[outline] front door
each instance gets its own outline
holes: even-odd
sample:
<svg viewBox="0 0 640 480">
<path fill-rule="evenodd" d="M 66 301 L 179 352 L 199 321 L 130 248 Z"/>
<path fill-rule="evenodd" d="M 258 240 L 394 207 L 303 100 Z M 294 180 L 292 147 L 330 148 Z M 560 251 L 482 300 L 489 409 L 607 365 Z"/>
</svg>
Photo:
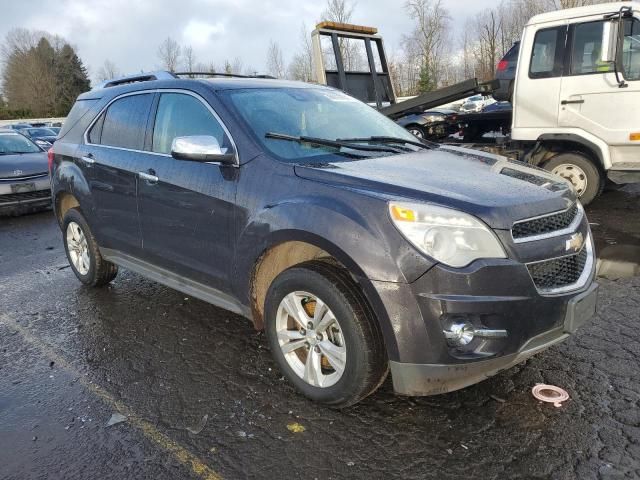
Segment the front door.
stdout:
<svg viewBox="0 0 640 480">
<path fill-rule="evenodd" d="M 204 99 L 187 92 L 172 91 L 160 94 L 155 115 L 151 145 L 138 179 L 138 205 L 143 243 L 143 253 L 145 260 L 225 292 L 230 290 L 228 279 L 232 255 L 230 239 L 234 218 L 234 205 L 238 167 L 173 159 L 170 154 L 173 138 L 194 135 L 211 135 L 217 138 L 221 146 L 230 146 L 230 140 L 214 112 Z"/>
<path fill-rule="evenodd" d="M 571 25 L 569 37 L 569 49 L 566 68 L 561 87 L 561 107 L 559 115 L 559 124 L 564 127 L 577 128 L 604 141 L 611 146 L 612 165 L 633 161 L 640 164 L 639 142 L 631 140 L 630 135 L 635 132 L 640 132 L 640 55 L 640 22 L 636 19 L 626 19 L 625 38 L 622 55 L 622 66 L 627 86 L 620 88 L 612 65 L 603 64 L 600 60 L 604 22 L 601 17 L 597 20 L 587 21 Z"/>
<path fill-rule="evenodd" d="M 88 132 L 86 144 L 82 146 L 80 158 L 88 175 L 96 220 L 92 226 L 100 245 L 132 255 L 139 255 L 141 246 L 141 238 L 138 218 L 136 196 L 137 180 L 146 129 L 154 95 L 153 93 L 138 93 L 121 97 L 112 102 L 93 124 Z"/>
</svg>

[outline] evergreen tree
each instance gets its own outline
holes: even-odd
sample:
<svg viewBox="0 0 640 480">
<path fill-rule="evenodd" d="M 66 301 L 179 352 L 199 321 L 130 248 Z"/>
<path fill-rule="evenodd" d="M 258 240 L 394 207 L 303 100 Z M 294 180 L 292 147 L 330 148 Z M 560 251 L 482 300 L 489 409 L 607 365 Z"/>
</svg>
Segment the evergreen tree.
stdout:
<svg viewBox="0 0 640 480">
<path fill-rule="evenodd" d="M 78 95 L 90 89 L 90 83 L 86 69 L 81 61 L 71 46 L 65 43 L 56 56 L 55 69 L 56 86 L 55 103 L 55 116 L 66 116 L 73 105 Z"/>
</svg>

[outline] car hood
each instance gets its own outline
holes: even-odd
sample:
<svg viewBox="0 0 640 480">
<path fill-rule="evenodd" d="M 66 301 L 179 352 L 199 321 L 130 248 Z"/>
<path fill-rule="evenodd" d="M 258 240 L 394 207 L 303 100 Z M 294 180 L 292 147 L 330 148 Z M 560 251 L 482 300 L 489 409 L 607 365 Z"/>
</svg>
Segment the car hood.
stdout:
<svg viewBox="0 0 640 480">
<path fill-rule="evenodd" d="M 306 179 L 362 191 L 389 199 L 405 199 L 436 204 L 461 210 L 479 217 L 492 227 L 498 229 L 510 229 L 514 221 L 565 209 L 575 202 L 574 192 L 568 183 L 542 170 L 490 154 L 456 147 L 439 147 L 432 150 L 384 157 L 332 162 L 320 165 L 297 165 L 294 170 L 298 176 Z"/>
<path fill-rule="evenodd" d="M 31 176 L 48 173 L 48 161 L 46 151 L 26 154 L 14 154 L 0 155 L 0 179 Z"/>
</svg>

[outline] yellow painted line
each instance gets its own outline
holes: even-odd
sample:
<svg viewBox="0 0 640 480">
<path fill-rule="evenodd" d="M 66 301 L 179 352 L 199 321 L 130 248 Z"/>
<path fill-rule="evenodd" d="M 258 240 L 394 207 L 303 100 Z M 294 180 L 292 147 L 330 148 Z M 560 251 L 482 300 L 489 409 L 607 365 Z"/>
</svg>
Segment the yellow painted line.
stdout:
<svg viewBox="0 0 640 480">
<path fill-rule="evenodd" d="M 222 480 L 221 476 L 207 465 L 200 459 L 178 443 L 159 431 L 149 422 L 140 418 L 126 405 L 100 386 L 87 380 L 86 376 L 77 371 L 66 359 L 62 357 L 48 345 L 36 337 L 26 328 L 22 326 L 4 314 L 0 314 L 0 321 L 19 333 L 23 340 L 37 348 L 47 357 L 69 373 L 78 377 L 81 384 L 88 390 L 102 400 L 113 409 L 126 416 L 129 424 L 133 425 L 150 441 L 171 454 L 180 463 L 204 480 Z"/>
</svg>

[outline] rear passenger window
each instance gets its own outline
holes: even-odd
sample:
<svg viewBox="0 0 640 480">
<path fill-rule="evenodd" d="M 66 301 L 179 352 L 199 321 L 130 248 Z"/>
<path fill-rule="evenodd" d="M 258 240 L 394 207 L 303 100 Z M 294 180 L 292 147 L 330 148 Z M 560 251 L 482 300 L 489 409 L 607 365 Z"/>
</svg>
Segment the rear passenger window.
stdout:
<svg viewBox="0 0 640 480">
<path fill-rule="evenodd" d="M 207 107 L 199 100 L 191 95 L 176 93 L 166 93 L 161 95 L 155 120 L 152 150 L 158 153 L 170 154 L 173 138 L 184 136 L 207 135 L 214 136 L 223 148 L 229 146 L 229 142 L 220 123 Z"/>
<path fill-rule="evenodd" d="M 563 26 L 540 30 L 535 35 L 533 50 L 529 73 L 530 78 L 548 78 L 561 76 L 562 72 L 564 52 L 566 36 L 566 27 Z"/>
<path fill-rule="evenodd" d="M 139 94 L 121 98 L 112 103 L 108 108 L 104 117 L 100 139 L 100 144 L 104 145 L 137 150 L 143 150 L 145 132 L 149 113 L 153 98 L 153 94 Z"/>
</svg>

